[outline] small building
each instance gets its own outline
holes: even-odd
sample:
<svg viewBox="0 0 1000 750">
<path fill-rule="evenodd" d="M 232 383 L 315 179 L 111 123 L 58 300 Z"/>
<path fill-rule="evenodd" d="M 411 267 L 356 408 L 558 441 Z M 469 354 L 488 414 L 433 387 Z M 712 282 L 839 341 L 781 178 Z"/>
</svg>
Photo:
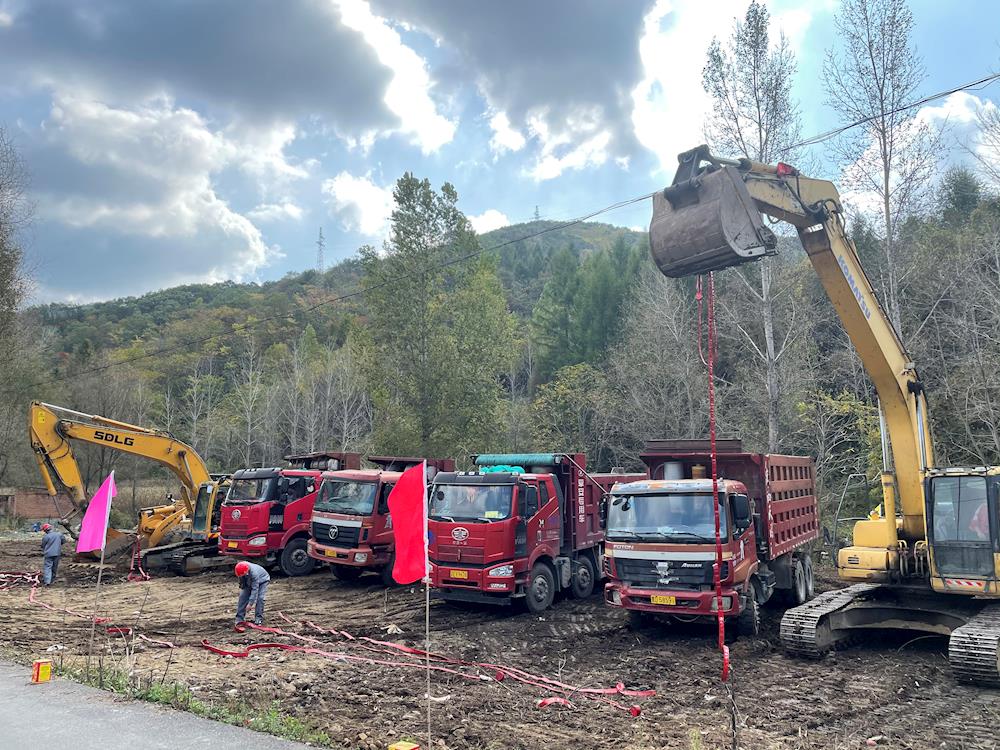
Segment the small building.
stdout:
<svg viewBox="0 0 1000 750">
<path fill-rule="evenodd" d="M 65 494 L 49 495 L 45 488 L 0 487 L 0 517 L 15 518 L 23 521 L 52 520 L 66 517 L 73 509 L 73 504 L 70 498 Z"/>
</svg>

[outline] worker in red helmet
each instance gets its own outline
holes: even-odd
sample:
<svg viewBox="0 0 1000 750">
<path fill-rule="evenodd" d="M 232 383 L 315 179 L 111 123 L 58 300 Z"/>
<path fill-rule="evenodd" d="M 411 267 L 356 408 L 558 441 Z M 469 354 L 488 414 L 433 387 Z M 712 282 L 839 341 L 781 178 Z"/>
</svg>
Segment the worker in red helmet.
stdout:
<svg viewBox="0 0 1000 750">
<path fill-rule="evenodd" d="M 265 602 L 267 589 L 270 581 L 270 577 L 266 569 L 259 565 L 240 560 L 235 567 L 235 572 L 240 584 L 240 592 L 237 609 L 235 626 L 238 628 L 244 625 L 246 610 L 250 601 L 255 601 L 255 613 L 254 622 L 257 626 L 263 624 Z"/>
<path fill-rule="evenodd" d="M 54 530 L 50 524 L 44 523 L 41 528 L 43 535 L 41 542 L 41 546 L 43 554 L 43 568 L 42 581 L 45 586 L 51 585 L 57 574 L 58 566 L 61 555 L 61 547 L 65 540 L 62 534 Z"/>
</svg>

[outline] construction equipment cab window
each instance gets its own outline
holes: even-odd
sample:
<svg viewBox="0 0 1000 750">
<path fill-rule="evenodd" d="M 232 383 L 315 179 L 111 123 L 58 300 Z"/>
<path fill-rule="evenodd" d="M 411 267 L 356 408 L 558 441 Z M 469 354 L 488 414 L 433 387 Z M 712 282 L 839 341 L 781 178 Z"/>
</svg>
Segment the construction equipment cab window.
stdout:
<svg viewBox="0 0 1000 750">
<path fill-rule="evenodd" d="M 987 500 L 987 482 L 985 477 L 954 476 L 956 477 L 938 477 L 931 480 L 932 508 L 935 542 L 989 542 L 991 536 Z"/>
</svg>

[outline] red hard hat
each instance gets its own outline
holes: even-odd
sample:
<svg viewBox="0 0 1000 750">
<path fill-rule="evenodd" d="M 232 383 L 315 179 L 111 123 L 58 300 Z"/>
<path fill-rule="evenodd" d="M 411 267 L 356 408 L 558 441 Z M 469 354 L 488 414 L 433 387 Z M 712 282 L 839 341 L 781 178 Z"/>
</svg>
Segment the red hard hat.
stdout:
<svg viewBox="0 0 1000 750">
<path fill-rule="evenodd" d="M 249 571 L 250 567 L 248 562 L 245 561 L 241 561 L 236 564 L 235 568 L 235 572 L 236 576 L 241 576 L 246 575 Z"/>
<path fill-rule="evenodd" d="M 46 523 L 44 523 L 40 528 L 44 531 L 48 531 L 52 528 L 50 524 Z"/>
</svg>

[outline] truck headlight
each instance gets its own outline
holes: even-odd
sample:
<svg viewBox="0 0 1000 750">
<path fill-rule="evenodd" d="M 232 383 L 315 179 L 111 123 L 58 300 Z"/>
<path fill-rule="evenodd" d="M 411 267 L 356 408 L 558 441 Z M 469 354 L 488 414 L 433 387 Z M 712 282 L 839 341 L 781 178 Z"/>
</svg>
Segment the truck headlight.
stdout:
<svg viewBox="0 0 1000 750">
<path fill-rule="evenodd" d="M 731 596 L 721 596 L 723 611 L 728 611 L 732 606 L 733 601 Z M 711 611 L 714 612 L 718 611 L 718 597 L 713 596 L 711 602 Z"/>
<path fill-rule="evenodd" d="M 266 545 L 267 540 L 265 536 L 256 536 L 258 537 L 251 538 L 248 542 L 248 546 L 252 546 L 257 547 Z"/>
<path fill-rule="evenodd" d="M 491 569 L 488 574 L 489 577 L 511 577 L 514 573 L 512 564 L 507 564 Z"/>
<path fill-rule="evenodd" d="M 611 599 L 611 603 L 616 606 L 621 606 L 621 593 L 617 590 L 613 589 L 610 593 Z"/>
<path fill-rule="evenodd" d="M 368 557 L 368 553 L 355 553 L 354 558 L 355 562 L 359 563 L 363 563 L 367 562 Z"/>
</svg>

